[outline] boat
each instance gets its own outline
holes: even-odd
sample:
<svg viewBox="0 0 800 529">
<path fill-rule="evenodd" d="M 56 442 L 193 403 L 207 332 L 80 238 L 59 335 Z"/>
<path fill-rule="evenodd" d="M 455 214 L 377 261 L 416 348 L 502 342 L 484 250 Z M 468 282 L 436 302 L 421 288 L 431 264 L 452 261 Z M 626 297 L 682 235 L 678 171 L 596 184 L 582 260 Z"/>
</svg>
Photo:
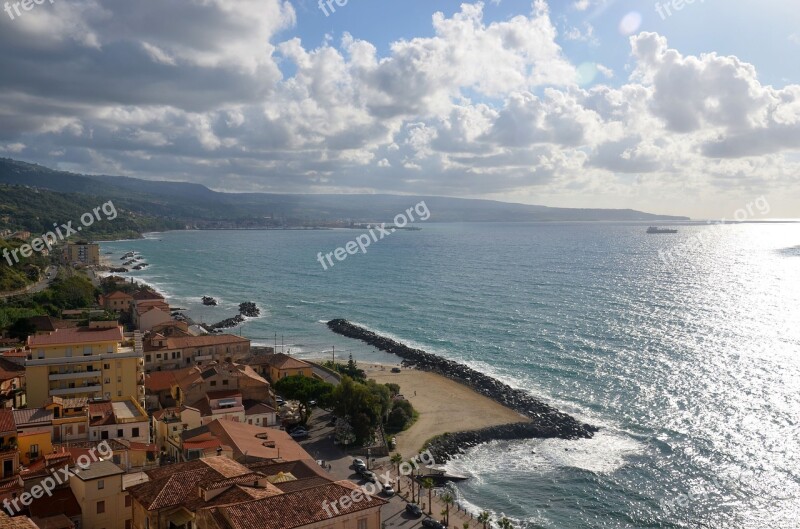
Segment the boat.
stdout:
<svg viewBox="0 0 800 529">
<path fill-rule="evenodd" d="M 677 229 L 657 227 L 650 226 L 647 230 L 647 234 L 672 234 L 679 233 Z"/>
</svg>

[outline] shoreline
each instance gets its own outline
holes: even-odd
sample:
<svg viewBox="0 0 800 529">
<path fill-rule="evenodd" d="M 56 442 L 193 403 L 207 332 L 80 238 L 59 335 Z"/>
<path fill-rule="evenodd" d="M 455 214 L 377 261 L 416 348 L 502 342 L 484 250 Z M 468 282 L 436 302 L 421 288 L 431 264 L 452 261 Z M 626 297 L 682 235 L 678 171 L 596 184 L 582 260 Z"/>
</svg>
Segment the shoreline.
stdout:
<svg viewBox="0 0 800 529">
<path fill-rule="evenodd" d="M 465 430 L 475 435 L 488 428 L 503 429 L 515 424 L 530 424 L 532 420 L 511 409 L 502 405 L 469 387 L 452 380 L 439 374 L 410 368 L 403 368 L 400 373 L 392 373 L 390 369 L 398 365 L 374 363 L 359 363 L 359 367 L 365 370 L 368 379 L 375 380 L 378 384 L 393 383 L 400 385 L 401 394 L 412 404 L 419 415 L 416 421 L 407 429 L 396 434 L 397 442 L 396 451 L 408 458 L 420 452 L 429 441 L 444 435 Z"/>
<path fill-rule="evenodd" d="M 431 440 L 428 447 L 438 460 L 445 461 L 469 448 L 494 440 L 507 440 L 541 438 L 557 438 L 572 440 L 592 438 L 599 428 L 581 423 L 571 416 L 537 399 L 525 391 L 513 388 L 495 379 L 464 365 L 397 342 L 342 319 L 335 319 L 327 323 L 328 328 L 337 334 L 362 341 L 384 352 L 396 355 L 402 359 L 402 365 L 441 376 L 491 400 L 527 418 L 530 422 L 522 421 L 512 424 L 489 426 L 480 430 L 463 430 L 446 434 Z"/>
</svg>

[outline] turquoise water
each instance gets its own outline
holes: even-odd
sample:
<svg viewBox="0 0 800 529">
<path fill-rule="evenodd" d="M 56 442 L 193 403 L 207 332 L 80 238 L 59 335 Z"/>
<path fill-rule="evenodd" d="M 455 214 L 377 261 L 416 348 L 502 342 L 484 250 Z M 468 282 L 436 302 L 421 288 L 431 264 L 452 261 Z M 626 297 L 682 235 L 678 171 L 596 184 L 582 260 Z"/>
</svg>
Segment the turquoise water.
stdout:
<svg viewBox="0 0 800 529">
<path fill-rule="evenodd" d="M 199 321 L 216 322 L 234 314 L 240 301 L 256 301 L 263 315 L 235 330 L 263 345 L 282 344 L 292 352 L 310 356 L 353 353 L 359 360 L 397 360 L 329 332 L 322 322 L 343 317 L 407 343 L 465 363 L 534 394 L 603 429 L 592 441 L 538 441 L 488 444 L 475 449 L 449 465 L 473 478 L 458 487 L 459 500 L 469 508 L 504 513 L 526 528 L 666 528 L 678 527 L 741 528 L 798 527 L 800 500 L 800 224 L 683 225 L 677 235 L 645 235 L 646 226 L 631 224 L 427 224 L 421 232 L 397 232 L 325 271 L 315 258 L 357 237 L 358 230 L 175 232 L 150 235 L 147 239 L 103 244 L 116 261 L 125 251 L 138 250 L 152 267 L 130 274 L 156 286 Z M 218 308 L 201 307 L 200 296 L 209 294 L 222 302 Z M 674 261 L 667 265 L 658 253 L 676 248 Z"/>
</svg>

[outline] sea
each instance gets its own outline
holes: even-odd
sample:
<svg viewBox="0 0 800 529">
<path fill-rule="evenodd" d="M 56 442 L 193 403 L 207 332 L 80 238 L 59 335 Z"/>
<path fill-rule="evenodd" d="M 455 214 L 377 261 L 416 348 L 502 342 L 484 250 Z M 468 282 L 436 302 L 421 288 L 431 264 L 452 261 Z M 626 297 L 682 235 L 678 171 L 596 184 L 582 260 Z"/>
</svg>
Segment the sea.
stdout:
<svg viewBox="0 0 800 529">
<path fill-rule="evenodd" d="M 194 319 L 211 324 L 236 314 L 239 302 L 255 301 L 262 315 L 230 331 L 302 357 L 346 359 L 351 353 L 358 362 L 398 363 L 398 359 L 328 331 L 324 322 L 342 317 L 407 344 L 467 364 L 602 429 L 591 441 L 537 440 L 489 443 L 472 449 L 447 464 L 453 470 L 471 477 L 456 488 L 459 505 L 475 513 L 486 510 L 523 528 L 723 528 L 762 529 L 800 527 L 800 223 L 721 224 L 701 222 L 679 224 L 677 234 L 646 234 L 646 223 L 429 223 L 418 231 L 398 230 L 324 269 L 318 258 L 358 238 L 366 230 L 187 231 L 147 234 L 144 239 L 102 243 L 102 254 L 116 264 L 127 251 L 137 251 L 150 267 L 126 275 L 156 287 Z M 199 299 L 206 294 L 219 300 L 218 307 L 204 307 Z"/>
</svg>

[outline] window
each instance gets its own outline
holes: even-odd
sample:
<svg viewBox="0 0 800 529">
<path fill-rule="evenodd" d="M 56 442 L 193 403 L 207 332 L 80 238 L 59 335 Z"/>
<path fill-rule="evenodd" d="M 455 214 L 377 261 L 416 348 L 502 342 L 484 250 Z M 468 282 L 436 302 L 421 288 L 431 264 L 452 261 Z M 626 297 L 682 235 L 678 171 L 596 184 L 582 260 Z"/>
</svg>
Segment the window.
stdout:
<svg viewBox="0 0 800 529">
<path fill-rule="evenodd" d="M 85 346 L 83 349 L 83 354 L 84 356 L 88 356 L 92 354 L 92 347 L 90 346 Z"/>
<path fill-rule="evenodd" d="M 39 448 L 38 444 L 31 444 L 30 447 L 30 459 L 37 459 L 39 455 Z"/>
<path fill-rule="evenodd" d="M 45 357 L 45 353 L 44 349 L 38 349 L 37 352 L 38 359 L 44 359 Z"/>
<path fill-rule="evenodd" d="M 214 387 L 216 386 L 216 381 L 213 381 L 213 379 L 210 383 L 211 386 Z"/>
<path fill-rule="evenodd" d="M 225 386 L 229 385 L 229 381 L 226 379 L 224 380 L 223 381 L 223 385 L 227 385 Z"/>
<path fill-rule="evenodd" d="M 110 369 L 110 364 L 106 363 L 103 365 L 103 369 L 107 370 Z"/>
<path fill-rule="evenodd" d="M 122 376 L 118 376 L 117 378 L 117 382 L 120 383 L 122 382 Z"/>
<path fill-rule="evenodd" d="M 98 501 L 96 507 L 96 512 L 97 514 L 101 514 L 105 513 L 105 501 Z"/>
<path fill-rule="evenodd" d="M 98 490 L 102 490 L 105 488 L 104 485 L 104 480 L 98 480 L 97 484 L 97 488 Z"/>
<path fill-rule="evenodd" d="M 72 357 L 72 353 L 73 351 L 72 347 L 66 347 L 65 350 L 65 356 L 68 357 Z"/>
<path fill-rule="evenodd" d="M 132 529 L 132 519 L 131 521 L 130 519 L 125 521 L 125 529 Z"/>
<path fill-rule="evenodd" d="M 105 384 L 110 384 L 110 378 L 105 378 Z"/>
<path fill-rule="evenodd" d="M 357 528 L 360 529 L 367 529 L 367 519 L 365 518 L 361 519 L 360 518 L 357 522 Z"/>
<path fill-rule="evenodd" d="M 118 429 L 117 432 L 117 436 L 118 438 L 122 438 L 124 435 L 123 429 Z"/>
<path fill-rule="evenodd" d="M 79 426 L 78 424 L 78 434 L 81 435 L 86 433 L 86 427 L 84 424 L 80 424 Z"/>
<path fill-rule="evenodd" d="M 137 427 L 135 428 L 133 428 L 132 435 L 134 438 L 139 437 L 140 434 L 139 433 L 140 429 Z"/>
<path fill-rule="evenodd" d="M 125 498 L 125 507 L 131 507 L 132 505 L 132 500 L 130 495 L 126 495 Z"/>
</svg>

